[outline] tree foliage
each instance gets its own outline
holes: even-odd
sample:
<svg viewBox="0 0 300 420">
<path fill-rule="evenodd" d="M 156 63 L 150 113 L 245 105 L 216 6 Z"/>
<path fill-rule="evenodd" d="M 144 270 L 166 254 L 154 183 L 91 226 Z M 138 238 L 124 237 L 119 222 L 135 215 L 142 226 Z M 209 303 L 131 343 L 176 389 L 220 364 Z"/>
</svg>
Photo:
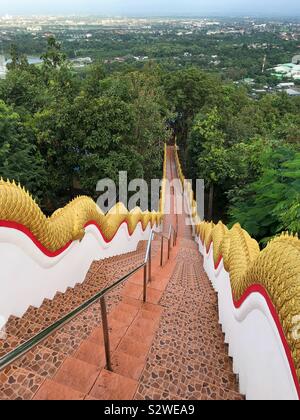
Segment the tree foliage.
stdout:
<svg viewBox="0 0 300 420">
<path fill-rule="evenodd" d="M 261 174 L 256 180 L 245 187 L 242 195 L 237 198 L 232 200 L 233 204 L 230 211 L 233 222 L 240 221 L 250 233 L 258 237 L 267 239 L 277 233 L 288 230 L 297 234 L 300 230 L 300 207 L 299 203 L 300 179 L 300 153 L 286 146 L 278 146 L 273 151 L 268 151 L 264 157 L 265 165 Z"/>
<path fill-rule="evenodd" d="M 0 101 L 0 171 L 1 177 L 19 182 L 23 185 L 30 191 L 34 191 L 36 196 L 42 199 L 45 189 L 46 173 L 44 169 L 44 162 L 40 154 L 31 137 L 31 133 L 21 121 L 20 116 L 10 108 L 2 101 Z"/>
<path fill-rule="evenodd" d="M 0 82 L 0 175 L 20 182 L 39 198 L 45 210 L 51 212 L 78 194 L 95 195 L 97 180 L 108 177 L 118 181 L 119 171 L 128 171 L 128 179 L 143 178 L 148 181 L 161 176 L 163 142 L 176 135 L 188 178 L 205 178 L 207 201 L 207 217 L 217 220 L 221 218 L 226 222 L 239 222 L 258 239 L 268 238 L 282 230 L 299 232 L 300 162 L 300 99 L 289 97 L 282 93 L 267 95 L 259 99 L 253 99 L 246 88 L 221 79 L 211 72 L 206 72 L 198 67 L 186 65 L 179 69 L 171 63 L 163 67 L 151 62 L 145 65 L 106 66 L 99 61 L 84 72 L 76 73 L 69 64 L 59 42 L 50 36 L 40 65 L 30 65 L 25 56 L 12 46 L 12 58 L 6 80 Z M 226 59 L 234 71 L 239 74 L 244 70 L 235 65 L 235 58 L 231 56 Z M 142 45 L 136 48 L 135 53 L 141 55 L 155 47 Z M 164 50 L 156 53 L 173 56 L 175 52 L 166 45 Z M 186 45 L 181 45 L 178 51 L 186 50 Z"/>
<path fill-rule="evenodd" d="M 119 171 L 128 171 L 128 179 L 143 178 L 147 180 L 161 176 L 163 143 L 169 136 L 166 123 L 169 113 L 167 105 L 156 69 L 146 68 L 142 71 L 133 70 L 119 74 L 106 75 L 99 64 L 92 67 L 86 78 L 82 78 L 70 68 L 59 43 L 50 36 L 46 52 L 42 55 L 43 63 L 39 66 L 29 65 L 26 60 L 18 56 L 17 51 L 13 49 L 12 63 L 6 79 L 0 86 L 0 96 L 10 108 L 16 125 L 20 125 L 10 137 L 14 137 L 15 146 L 19 145 L 18 165 L 30 169 L 30 157 L 35 153 L 35 163 L 42 162 L 43 171 L 49 176 L 41 178 L 44 182 L 43 206 L 49 212 L 64 204 L 78 194 L 88 194 L 95 197 L 97 180 L 108 177 L 118 182 Z M 40 193 L 40 187 L 25 180 L 23 170 L 3 170 L 1 175 L 20 180 L 31 187 L 31 191 L 36 195 Z M 8 141 L 2 145 L 1 155 L 4 163 L 8 152 Z M 30 142 L 24 150 L 22 145 L 26 138 Z M 25 134 L 23 138 L 19 132 L 22 128 Z"/>
</svg>

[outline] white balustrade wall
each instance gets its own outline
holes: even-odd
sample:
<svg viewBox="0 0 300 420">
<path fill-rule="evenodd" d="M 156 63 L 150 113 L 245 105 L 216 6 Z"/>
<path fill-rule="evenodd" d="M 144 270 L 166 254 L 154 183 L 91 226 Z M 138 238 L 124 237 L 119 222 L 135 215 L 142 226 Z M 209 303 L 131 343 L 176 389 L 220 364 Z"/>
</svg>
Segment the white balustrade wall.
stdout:
<svg viewBox="0 0 300 420">
<path fill-rule="evenodd" d="M 127 224 L 123 222 L 111 242 L 107 243 L 103 238 L 98 228 L 94 225 L 90 225 L 85 228 L 86 233 L 82 241 L 75 241 L 58 256 L 50 257 L 44 254 L 27 235 L 16 229 L 0 227 L 0 254 L 1 258 L 0 275 L 0 317 L 7 320 L 12 315 L 20 317 L 25 313 L 29 306 L 39 307 L 45 298 L 52 299 L 57 292 L 65 292 L 67 288 L 83 282 L 92 262 L 136 250 L 139 242 L 148 240 L 151 230 L 150 223 L 144 232 L 141 223 L 138 224 L 133 234 L 129 235 Z M 160 226 L 156 226 L 155 230 L 159 230 Z"/>
</svg>

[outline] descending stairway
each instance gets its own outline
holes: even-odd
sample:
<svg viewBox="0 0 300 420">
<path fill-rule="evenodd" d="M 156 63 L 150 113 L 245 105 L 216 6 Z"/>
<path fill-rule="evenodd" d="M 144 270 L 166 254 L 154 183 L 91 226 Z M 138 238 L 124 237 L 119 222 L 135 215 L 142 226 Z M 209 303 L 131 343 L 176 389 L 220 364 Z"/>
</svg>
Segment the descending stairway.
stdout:
<svg viewBox="0 0 300 420">
<path fill-rule="evenodd" d="M 30 307 L 22 318 L 10 317 L 5 327 L 5 336 L 0 337 L 0 358 L 53 323 L 104 288 L 118 279 L 140 264 L 145 256 L 145 244 L 141 243 L 136 252 L 114 257 L 101 261 L 93 263 L 84 282 L 73 289 L 69 288 L 65 293 L 57 293 L 53 300 L 45 299 L 40 308 Z M 50 337 L 41 345 L 34 349 L 12 366 L 0 372 L 0 399 L 27 399 L 33 396 L 38 385 L 42 383 L 44 378 L 52 378 L 67 356 L 74 355 L 84 339 L 88 337 L 95 328 L 101 326 L 100 306 L 96 304 L 90 308 Z M 121 300 L 121 286 L 109 295 L 107 302 L 108 312 Z M 158 246 L 155 241 L 153 245 L 154 253 Z"/>
<path fill-rule="evenodd" d="M 123 285 L 110 294 L 108 298 L 109 323 L 113 373 L 105 370 L 105 356 L 99 304 L 95 304 L 13 364 L 0 373 L 0 399 L 88 399 L 237 399 L 243 398 L 238 392 L 238 386 L 218 320 L 217 298 L 202 267 L 202 261 L 192 237 L 191 228 L 185 225 L 185 215 L 178 216 L 179 239 L 176 247 L 172 250 L 171 259 L 160 268 L 160 241 L 153 242 L 152 280 L 148 288 L 146 305 L 142 302 L 143 286 L 143 272 L 138 272 Z M 0 357 L 54 322 L 102 289 L 127 273 L 143 261 L 146 246 L 142 242 L 136 252 L 93 263 L 84 282 L 74 288 L 58 294 L 51 300 L 46 299 L 40 308 L 29 308 L 22 318 L 11 317 L 6 327 L 7 338 L 0 341 Z M 172 149 L 168 148 L 168 177 L 172 178 L 175 172 Z M 173 205 L 171 215 L 166 218 L 165 227 L 174 222 Z"/>
<path fill-rule="evenodd" d="M 181 224 L 181 239 L 175 266 L 163 296 L 160 301 L 163 311 L 160 324 L 155 336 L 142 374 L 139 381 L 138 389 L 135 395 L 135 399 L 146 399 L 171 400 L 181 399 L 186 400 L 193 399 L 200 400 L 213 399 L 244 399 L 238 392 L 238 384 L 235 376 L 232 372 L 232 362 L 228 356 L 228 349 L 224 342 L 224 337 L 218 324 L 218 317 L 217 298 L 206 275 L 202 270 L 201 258 L 194 242 L 191 238 L 190 228 L 183 229 Z"/>
</svg>

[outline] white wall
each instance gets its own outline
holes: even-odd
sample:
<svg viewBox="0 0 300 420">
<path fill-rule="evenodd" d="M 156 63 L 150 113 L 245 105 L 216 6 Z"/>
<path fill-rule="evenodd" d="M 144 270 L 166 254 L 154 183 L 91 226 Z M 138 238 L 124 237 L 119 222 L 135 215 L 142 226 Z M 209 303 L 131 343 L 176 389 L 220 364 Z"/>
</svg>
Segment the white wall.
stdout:
<svg viewBox="0 0 300 420">
<path fill-rule="evenodd" d="M 216 270 L 213 257 L 213 243 L 208 251 L 197 235 L 195 240 L 203 257 L 203 266 L 214 288 L 218 294 L 219 314 L 219 321 L 225 336 L 225 341 L 229 346 L 229 355 L 233 358 L 234 372 L 239 376 L 240 392 L 249 400 L 299 400 L 300 392 L 299 382 L 295 382 L 292 371 L 294 367 L 290 365 L 287 354 L 276 323 L 265 298 L 261 293 L 251 293 L 238 309 L 233 299 L 229 273 L 225 270 L 222 259 Z M 185 193 L 185 199 L 189 208 L 189 199 Z"/>
<path fill-rule="evenodd" d="M 30 305 L 39 307 L 45 298 L 52 299 L 58 291 L 65 292 L 68 287 L 73 287 L 78 283 L 83 282 L 92 262 L 102 259 L 136 250 L 138 243 L 142 240 L 148 240 L 151 229 L 150 223 L 144 233 L 140 222 L 131 237 L 128 232 L 127 224 L 123 222 L 111 243 L 106 243 L 96 226 L 91 225 L 86 228 L 86 234 L 81 242 L 75 241 L 60 255 L 52 258 L 45 255 L 32 241 L 27 235 L 15 229 L 0 227 L 0 254 L 1 258 L 0 273 L 0 316 L 7 320 L 10 315 L 22 316 Z"/>
<path fill-rule="evenodd" d="M 234 372 L 239 375 L 240 391 L 249 400 L 298 400 L 299 398 L 286 352 L 275 321 L 267 303 L 263 295 L 259 293 L 251 293 L 238 310 L 234 304 L 229 274 L 225 271 L 222 260 L 219 266 L 215 271 L 213 256 L 213 245 L 207 253 L 200 239 L 196 239 L 204 259 L 204 267 L 218 295 L 219 307 L 219 318 L 225 337 L 225 342 L 229 344 L 229 355 L 233 358 L 234 366 Z"/>
</svg>

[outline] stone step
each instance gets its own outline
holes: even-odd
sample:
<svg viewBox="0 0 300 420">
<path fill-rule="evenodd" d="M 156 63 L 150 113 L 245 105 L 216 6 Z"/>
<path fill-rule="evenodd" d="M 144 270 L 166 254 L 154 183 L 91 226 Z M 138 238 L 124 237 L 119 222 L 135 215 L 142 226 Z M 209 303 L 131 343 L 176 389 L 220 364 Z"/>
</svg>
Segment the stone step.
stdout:
<svg viewBox="0 0 300 420">
<path fill-rule="evenodd" d="M 11 316 L 6 324 L 5 328 L 6 332 L 9 336 L 14 336 L 22 340 L 26 341 L 33 337 L 40 332 L 43 328 L 41 324 L 38 324 L 28 320 Z"/>
<path fill-rule="evenodd" d="M 38 390 L 42 385 L 44 381 L 44 378 L 25 369 L 12 365 L 5 369 L 0 372 L 0 400 L 29 400 L 33 399 L 35 395 Z"/>
<path fill-rule="evenodd" d="M 105 363 L 101 317 L 100 304 L 96 303 L 45 340 L 37 347 L 33 349 L 17 361 L 9 368 L 1 372 L 0 389 L 5 385 L 5 389 L 0 392 L 0 399 L 30 399 L 34 397 L 37 390 L 35 386 L 31 387 L 31 383 L 40 385 L 45 378 L 47 387 L 55 384 L 50 394 L 55 400 L 55 391 L 58 398 L 62 396 L 74 399 L 83 399 L 85 395 L 72 388 L 58 382 L 53 379 L 68 360 L 81 362 L 93 367 L 97 372 L 105 367 Z M 40 308 L 30 306 L 22 318 L 11 316 L 6 325 L 6 335 L 2 341 L 0 338 L 0 358 L 50 325 L 94 295 L 111 281 L 115 280 L 135 267 L 142 261 L 145 246 L 143 244 L 138 251 L 125 255 L 113 257 L 106 260 L 93 263 L 85 281 L 81 284 L 77 284 L 74 288 L 68 288 L 65 293 L 58 292 L 52 300 L 46 298 Z M 138 311 L 138 305 L 132 305 L 132 302 L 124 301 L 120 306 L 119 312 L 113 311 L 110 318 L 110 332 L 116 348 Z M 122 299 L 120 290 L 113 291 L 107 299 L 109 313 Z M 36 399 L 42 399 L 46 394 L 38 393 Z M 59 385 L 61 392 L 57 392 L 57 385 Z M 28 389 L 23 387 L 28 384 Z M 106 270 L 110 271 L 108 276 Z"/>
<path fill-rule="evenodd" d="M 100 374 L 88 397 L 98 400 L 132 400 L 134 396 L 138 386 L 138 382 L 132 379 L 116 373 L 117 372 L 110 372 L 104 369 Z"/>
<path fill-rule="evenodd" d="M 0 399 L 75 400 L 186 399 L 243 399 L 238 392 L 238 386 L 218 319 L 217 297 L 202 267 L 202 258 L 192 237 L 191 227 L 185 225 L 185 215 L 178 216 L 179 230 L 178 245 L 172 249 L 170 261 L 166 260 L 166 246 L 164 257 L 164 265 L 160 268 L 160 237 L 153 242 L 152 279 L 147 288 L 147 303 L 143 304 L 143 270 L 137 273 L 127 282 L 113 291 L 107 298 L 109 336 L 113 373 L 106 370 L 106 363 L 100 305 L 96 303 L 53 334 L 0 374 Z M 65 293 L 57 293 L 53 299 L 45 299 L 40 308 L 30 307 L 22 318 L 10 317 L 7 326 L 8 339 L 0 341 L 0 357 L 5 354 L 97 293 L 141 264 L 144 260 L 147 241 L 142 241 L 135 252 L 93 262 L 84 282 L 67 289 Z M 168 148 L 167 174 L 170 180 L 175 174 L 172 149 Z M 165 218 L 164 229 L 168 231 L 169 222 L 174 223 L 175 217 L 171 214 Z"/>
</svg>

